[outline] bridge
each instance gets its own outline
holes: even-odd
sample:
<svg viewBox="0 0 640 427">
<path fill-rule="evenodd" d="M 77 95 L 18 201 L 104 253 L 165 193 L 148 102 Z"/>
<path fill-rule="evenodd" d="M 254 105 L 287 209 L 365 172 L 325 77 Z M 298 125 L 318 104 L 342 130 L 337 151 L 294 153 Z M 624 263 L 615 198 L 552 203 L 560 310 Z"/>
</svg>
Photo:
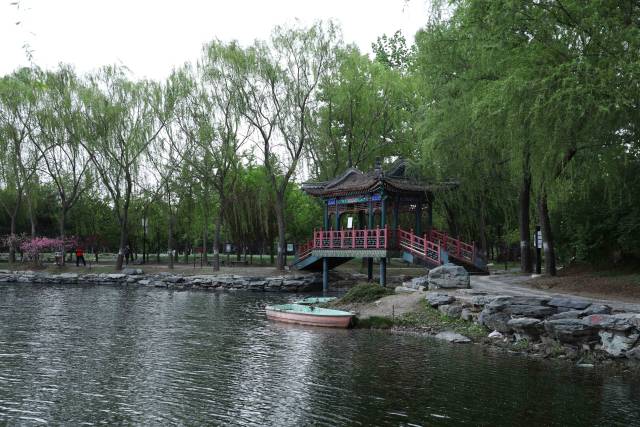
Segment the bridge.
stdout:
<svg viewBox="0 0 640 427">
<path fill-rule="evenodd" d="M 486 261 L 478 253 L 477 249 L 473 243 L 468 243 L 453 237 L 444 232 L 434 229 L 422 235 L 418 235 L 412 230 L 405 230 L 401 228 L 393 229 L 386 228 L 367 229 L 314 230 L 312 239 L 308 242 L 299 246 L 293 266 L 301 270 L 318 271 L 322 270 L 324 257 L 329 258 L 329 268 L 335 267 L 353 258 L 367 258 L 371 257 L 388 258 L 392 256 L 402 257 L 406 262 L 433 267 L 450 262 L 463 266 L 472 273 L 487 273 Z"/>
</svg>

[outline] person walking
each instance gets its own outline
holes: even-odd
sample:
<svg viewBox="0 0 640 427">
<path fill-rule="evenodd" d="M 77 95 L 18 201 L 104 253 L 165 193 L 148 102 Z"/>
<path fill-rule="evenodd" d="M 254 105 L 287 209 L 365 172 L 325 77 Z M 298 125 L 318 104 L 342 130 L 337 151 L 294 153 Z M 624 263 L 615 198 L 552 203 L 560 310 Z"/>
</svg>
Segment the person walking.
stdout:
<svg viewBox="0 0 640 427">
<path fill-rule="evenodd" d="M 76 249 L 76 266 L 79 266 L 80 261 L 82 262 L 83 266 L 86 266 L 86 263 L 84 257 L 84 251 L 82 247 L 80 246 L 79 245 Z"/>
<path fill-rule="evenodd" d="M 124 250 L 125 265 L 128 265 L 130 256 L 131 256 L 131 251 L 129 245 L 127 245 Z"/>
</svg>

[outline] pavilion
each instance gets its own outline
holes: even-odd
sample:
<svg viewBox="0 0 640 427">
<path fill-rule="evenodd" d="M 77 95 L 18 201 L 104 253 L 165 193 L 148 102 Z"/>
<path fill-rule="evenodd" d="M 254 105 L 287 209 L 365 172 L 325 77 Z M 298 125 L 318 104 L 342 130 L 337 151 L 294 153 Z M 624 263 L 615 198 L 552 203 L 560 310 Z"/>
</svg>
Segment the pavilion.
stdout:
<svg viewBox="0 0 640 427">
<path fill-rule="evenodd" d="M 385 286 L 387 261 L 392 255 L 401 256 L 405 261 L 433 267 L 448 262 L 455 262 L 464 266 L 469 270 L 486 272 L 486 264 L 478 255 L 474 245 L 463 242 L 433 228 L 432 217 L 434 193 L 455 188 L 458 184 L 454 182 L 443 182 L 434 184 L 422 183 L 405 175 L 406 162 L 399 158 L 386 173 L 377 160 L 375 170 L 365 173 L 351 167 L 339 176 L 329 181 L 303 184 L 302 188 L 307 194 L 320 198 L 323 203 L 323 229 L 314 231 L 312 240 L 299 248 L 294 266 L 299 269 L 323 271 L 323 289 L 328 291 L 328 270 L 353 258 L 363 258 L 367 260 L 367 275 L 369 280 L 373 280 L 373 259 L 380 258 L 380 284 Z"/>
</svg>

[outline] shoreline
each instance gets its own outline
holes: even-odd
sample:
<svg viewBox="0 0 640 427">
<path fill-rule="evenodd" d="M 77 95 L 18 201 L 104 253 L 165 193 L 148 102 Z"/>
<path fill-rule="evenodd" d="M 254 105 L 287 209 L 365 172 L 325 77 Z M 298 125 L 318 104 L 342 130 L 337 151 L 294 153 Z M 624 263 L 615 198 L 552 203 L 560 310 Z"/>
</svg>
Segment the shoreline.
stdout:
<svg viewBox="0 0 640 427">
<path fill-rule="evenodd" d="M 416 335 L 440 339 L 456 344 L 468 343 L 515 355 L 542 360 L 564 360 L 582 368 L 607 367 L 640 372 L 640 314 L 629 312 L 612 312 L 609 307 L 589 303 L 577 298 L 558 299 L 524 296 L 482 295 L 469 289 L 450 292 L 428 292 L 398 293 L 369 302 L 342 304 L 338 301 L 332 306 L 356 312 L 355 328 L 386 330 L 391 333 Z"/>
<path fill-rule="evenodd" d="M 68 284 L 91 285 L 112 285 L 162 288 L 180 290 L 194 289 L 199 290 L 243 290 L 257 292 L 285 292 L 292 293 L 321 291 L 322 279 L 316 274 L 292 274 L 273 276 L 241 275 L 233 274 L 216 274 L 186 275 L 166 272 L 146 274 L 140 269 L 125 269 L 120 273 L 67 273 L 53 274 L 27 270 L 19 271 L 0 270 L 0 283 Z"/>
</svg>

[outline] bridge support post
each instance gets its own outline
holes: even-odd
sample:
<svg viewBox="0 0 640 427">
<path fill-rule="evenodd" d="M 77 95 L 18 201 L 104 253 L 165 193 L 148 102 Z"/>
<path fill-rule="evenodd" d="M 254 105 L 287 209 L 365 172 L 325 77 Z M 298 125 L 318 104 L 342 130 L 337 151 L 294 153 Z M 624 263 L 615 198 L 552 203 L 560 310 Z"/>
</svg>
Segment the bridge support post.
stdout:
<svg viewBox="0 0 640 427">
<path fill-rule="evenodd" d="M 323 288 L 323 294 L 326 294 L 329 288 L 329 284 L 328 280 L 329 272 L 328 259 L 327 257 L 323 257 L 323 268 L 322 272 Z"/>
<path fill-rule="evenodd" d="M 368 208 L 368 229 L 372 231 L 374 223 L 372 195 L 369 195 Z M 373 279 L 373 258 L 368 256 L 367 261 L 367 279 L 370 283 Z M 365 239 L 368 239 L 368 235 L 365 233 Z"/>
<path fill-rule="evenodd" d="M 388 258 L 384 257 L 380 259 L 380 268 L 379 266 L 380 274 L 380 285 L 384 287 L 385 285 L 386 287 L 386 269 L 387 259 Z"/>
</svg>

